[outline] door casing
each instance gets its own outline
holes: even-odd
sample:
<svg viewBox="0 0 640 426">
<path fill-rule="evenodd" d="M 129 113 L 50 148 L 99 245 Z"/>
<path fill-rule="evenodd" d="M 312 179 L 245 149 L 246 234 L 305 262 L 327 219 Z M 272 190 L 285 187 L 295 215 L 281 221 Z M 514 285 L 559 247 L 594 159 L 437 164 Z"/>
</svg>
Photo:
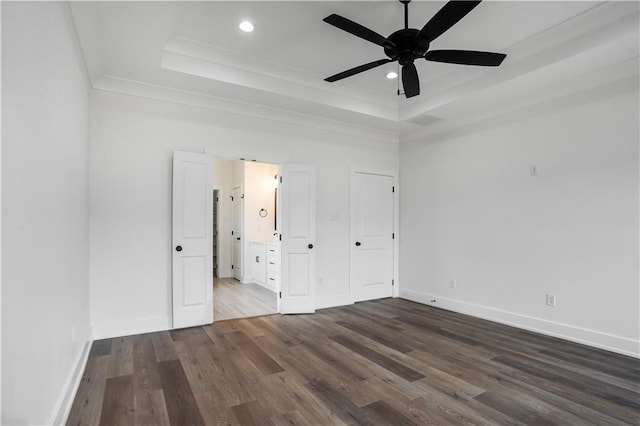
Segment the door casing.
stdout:
<svg viewBox="0 0 640 426">
<path fill-rule="evenodd" d="M 244 253 L 243 228 L 244 213 L 243 204 L 243 188 L 241 184 L 240 186 L 232 188 L 231 198 L 232 196 L 232 241 L 231 248 L 232 270 L 232 277 L 244 283 L 244 264 L 243 259 Z"/>
</svg>

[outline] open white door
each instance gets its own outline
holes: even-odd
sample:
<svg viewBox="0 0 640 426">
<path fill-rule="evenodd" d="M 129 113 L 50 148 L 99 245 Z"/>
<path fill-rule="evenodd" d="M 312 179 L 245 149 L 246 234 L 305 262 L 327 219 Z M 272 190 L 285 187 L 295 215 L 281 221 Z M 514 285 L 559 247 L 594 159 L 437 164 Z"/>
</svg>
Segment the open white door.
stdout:
<svg viewBox="0 0 640 426">
<path fill-rule="evenodd" d="M 213 323 L 213 256 L 212 249 L 213 227 L 213 157 L 205 154 L 175 151 L 173 161 L 172 272 L 173 310 L 173 328 L 181 328 Z"/>
<path fill-rule="evenodd" d="M 281 236 L 281 313 L 310 313 L 315 312 L 315 172 L 314 166 L 304 165 L 281 165 L 280 170 L 281 179 L 279 189 Z"/>
<path fill-rule="evenodd" d="M 389 297 L 393 296 L 394 236 L 394 177 L 388 175 L 359 172 L 352 172 L 351 179 L 351 216 L 350 287 L 354 302 Z"/>
<path fill-rule="evenodd" d="M 231 232 L 232 238 L 232 277 L 240 281 L 243 281 L 242 248 L 243 240 L 242 242 L 243 204 L 242 187 L 238 186 L 233 188 L 231 197 L 232 203 L 232 228 Z"/>
</svg>

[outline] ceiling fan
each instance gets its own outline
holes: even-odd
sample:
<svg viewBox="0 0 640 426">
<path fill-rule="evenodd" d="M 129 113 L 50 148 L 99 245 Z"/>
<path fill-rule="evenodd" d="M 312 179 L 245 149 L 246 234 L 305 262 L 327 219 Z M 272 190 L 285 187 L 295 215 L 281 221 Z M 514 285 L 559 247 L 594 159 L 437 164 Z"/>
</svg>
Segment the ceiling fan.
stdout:
<svg viewBox="0 0 640 426">
<path fill-rule="evenodd" d="M 409 98 L 420 94 L 420 86 L 417 72 L 414 61 L 423 58 L 429 61 L 468 65 L 491 66 L 499 66 L 505 58 L 505 54 L 489 52 L 461 50 L 429 50 L 430 43 L 449 29 L 476 7 L 482 1 L 449 1 L 429 20 L 421 30 L 408 28 L 408 5 L 411 0 L 399 0 L 404 6 L 404 28 L 396 31 L 387 37 L 381 35 L 372 30 L 339 15 L 333 14 L 322 20 L 349 33 L 382 47 L 387 58 L 361 65 L 326 78 L 326 82 L 334 82 L 391 62 L 398 61 L 402 68 L 401 75 L 405 96 Z"/>
</svg>

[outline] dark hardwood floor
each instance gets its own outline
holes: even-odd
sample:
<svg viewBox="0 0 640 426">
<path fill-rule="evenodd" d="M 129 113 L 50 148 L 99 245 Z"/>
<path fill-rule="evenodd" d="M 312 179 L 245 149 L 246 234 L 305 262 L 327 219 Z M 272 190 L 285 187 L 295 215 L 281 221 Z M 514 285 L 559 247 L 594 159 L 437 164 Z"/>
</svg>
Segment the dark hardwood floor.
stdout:
<svg viewBox="0 0 640 426">
<path fill-rule="evenodd" d="M 398 299 L 385 299 L 319 311 L 313 315 L 279 315 L 218 322 L 209 326 L 96 341 L 92 346 L 90 357 L 68 421 L 69 425 L 191 425 L 214 424 L 268 425 L 320 425 L 341 424 L 402 425 L 490 424 L 495 425 L 604 425 L 639 424 L 640 412 L 640 360 Z"/>
</svg>

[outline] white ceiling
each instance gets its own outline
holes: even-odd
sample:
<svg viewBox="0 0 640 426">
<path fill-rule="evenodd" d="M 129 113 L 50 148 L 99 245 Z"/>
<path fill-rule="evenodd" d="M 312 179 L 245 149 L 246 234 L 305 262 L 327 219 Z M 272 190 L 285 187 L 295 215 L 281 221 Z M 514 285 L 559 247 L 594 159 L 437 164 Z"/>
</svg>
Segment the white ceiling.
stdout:
<svg viewBox="0 0 640 426">
<path fill-rule="evenodd" d="M 356 129 L 384 140 L 397 141 L 436 133 L 452 126 L 505 113 L 531 104 L 621 81 L 629 82 L 638 79 L 638 2 L 552 1 L 484 1 L 460 22 L 432 43 L 433 49 L 461 49 L 503 52 L 508 55 L 500 68 L 484 68 L 416 61 L 422 88 L 420 96 L 408 100 L 396 94 L 398 81 L 384 78 L 386 72 L 398 66 L 392 63 L 335 83 L 323 82 L 324 77 L 384 57 L 381 48 L 324 23 L 322 19 L 334 12 L 362 24 L 386 36 L 403 26 L 403 8 L 398 1 L 299 1 L 211 2 L 71 2 L 72 14 L 94 88 L 183 103 L 293 121 L 315 121 L 328 126 Z M 446 2 L 414 0 L 409 7 L 410 27 L 421 28 Z M 253 34 L 241 33 L 236 26 L 243 19 L 251 19 L 257 27 Z"/>
</svg>

